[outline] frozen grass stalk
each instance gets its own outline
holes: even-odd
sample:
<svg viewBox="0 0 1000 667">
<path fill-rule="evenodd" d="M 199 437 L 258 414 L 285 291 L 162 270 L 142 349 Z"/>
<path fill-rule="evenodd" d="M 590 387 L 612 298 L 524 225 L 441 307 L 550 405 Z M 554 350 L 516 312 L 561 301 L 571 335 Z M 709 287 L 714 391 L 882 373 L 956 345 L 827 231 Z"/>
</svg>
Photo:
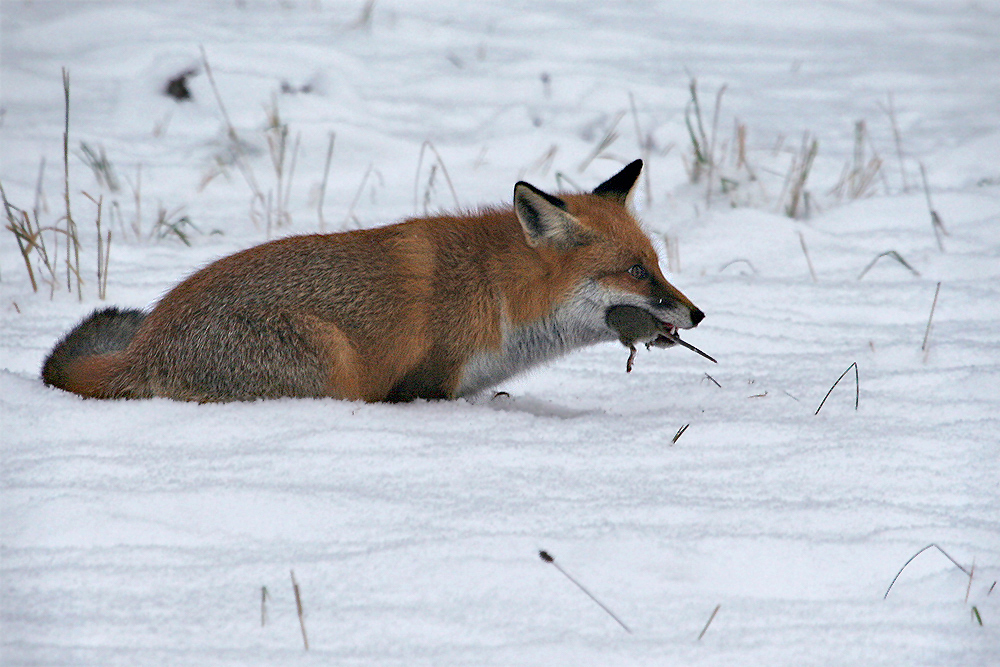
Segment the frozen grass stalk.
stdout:
<svg viewBox="0 0 1000 667">
<path fill-rule="evenodd" d="M 114 170 L 113 166 L 107 156 L 102 145 L 96 151 L 85 142 L 81 142 L 79 157 L 93 172 L 98 184 L 108 188 L 113 193 L 120 191 L 120 184 Z"/>
<path fill-rule="evenodd" d="M 255 222 L 254 207 L 259 204 L 266 206 L 266 198 L 258 184 L 245 154 L 242 143 L 230 118 L 219 91 L 203 45 L 199 45 L 203 64 L 212 90 L 224 122 L 228 138 L 232 146 L 236 164 L 249 188 L 252 196 L 251 203 L 251 215 Z"/>
<path fill-rule="evenodd" d="M 800 230 L 798 234 L 799 236 L 800 242 L 807 264 L 813 283 L 818 282 L 817 278 L 806 244 L 804 236 Z"/>
<path fill-rule="evenodd" d="M 625 115 L 625 111 L 619 111 L 614 118 L 605 134 L 595 147 L 581 163 L 578 167 L 578 172 L 583 173 L 591 163 L 595 159 L 615 142 L 619 137 L 617 130 L 617 126 Z"/>
<path fill-rule="evenodd" d="M 365 0 L 358 17 L 355 21 L 352 27 L 358 29 L 371 30 L 374 8 L 377 0 Z"/>
<path fill-rule="evenodd" d="M 920 277 L 920 273 L 915 269 L 895 250 L 890 250 L 879 254 L 867 265 L 859 275 L 857 279 L 861 280 L 874 265 L 883 257 L 888 257 L 895 260 L 901 265 L 907 269 L 916 277 Z"/>
<path fill-rule="evenodd" d="M 800 154 L 794 158 L 788 176 L 789 190 L 788 202 L 785 207 L 785 213 L 789 218 L 808 217 L 809 209 L 809 197 L 805 187 L 812 166 L 818 152 L 818 141 L 814 137 L 811 141 L 807 132 L 803 137 Z"/>
<path fill-rule="evenodd" d="M 939 215 L 933 206 L 925 168 L 921 161 L 919 164 L 923 187 L 927 204 L 930 214 L 932 226 L 935 236 L 936 241 L 940 251 L 944 252 L 942 236 L 947 236 L 948 234 Z"/>
<path fill-rule="evenodd" d="M 825 402 L 839 382 L 846 376 L 849 371 L 853 368 L 855 372 L 856 387 L 855 410 L 858 410 L 859 404 L 859 377 L 857 363 L 853 362 L 841 375 L 833 384 L 824 397 L 813 416 L 818 415 Z"/>
<path fill-rule="evenodd" d="M 709 145 L 708 174 L 706 192 L 706 207 L 709 207 L 711 203 L 712 183 L 715 169 L 715 159 L 716 143 L 718 120 L 720 112 L 722 98 L 728 86 L 724 85 L 717 91 L 713 115 L 711 139 Z"/>
<path fill-rule="evenodd" d="M 89 200 L 94 203 L 97 209 L 96 218 L 97 244 L 97 268 L 96 272 L 97 278 L 98 295 L 101 300 L 106 300 L 106 295 L 108 274 L 108 266 L 112 235 L 112 230 L 108 228 L 106 237 L 102 235 L 102 218 L 103 196 L 100 196 L 96 201 L 90 194 L 83 193 Z"/>
<path fill-rule="evenodd" d="M 424 159 L 425 151 L 430 150 L 434 155 L 435 161 L 431 163 L 431 167 L 424 193 L 423 201 L 424 205 L 423 213 L 428 215 L 429 204 L 438 165 L 444 176 L 454 201 L 455 209 L 460 208 L 458 197 L 446 166 L 439 152 L 430 140 L 425 140 L 420 149 L 414 187 L 414 212 L 419 214 L 419 191 L 420 175 Z"/>
<path fill-rule="evenodd" d="M 75 275 L 78 299 L 82 303 L 82 279 L 80 273 L 79 251 L 80 247 L 77 227 L 71 213 L 69 179 L 68 157 L 70 104 L 70 79 L 68 70 L 63 66 L 62 73 L 65 107 L 63 142 L 64 181 L 65 216 L 66 224 L 66 280 L 67 290 L 72 292 L 72 277 Z"/>
<path fill-rule="evenodd" d="M 564 182 L 569 185 L 571 190 L 580 191 L 586 190 L 582 187 L 581 187 L 562 171 L 555 171 L 555 180 L 559 189 L 566 189 L 563 184 Z"/>
<path fill-rule="evenodd" d="M 287 124 L 282 122 L 277 98 L 273 96 L 271 108 L 267 109 L 268 127 L 265 133 L 272 165 L 275 176 L 275 187 L 272 194 L 270 190 L 267 199 L 267 207 L 265 214 L 267 238 L 271 236 L 271 223 L 279 227 L 285 226 L 291 223 L 289 208 L 290 195 L 300 143 L 300 134 L 297 132 L 289 164 L 285 167 L 288 160 L 288 141 L 289 129 Z"/>
<path fill-rule="evenodd" d="M 309 651 L 309 646 L 308 639 L 304 619 L 304 615 L 300 592 L 300 588 L 294 574 L 294 570 L 290 570 L 291 578 L 296 603 L 297 613 L 300 625 L 302 637 L 304 645 L 304 650 Z"/>
<path fill-rule="evenodd" d="M 323 177 L 321 184 L 318 204 L 317 205 L 317 210 L 319 222 L 319 232 L 325 232 L 325 222 L 323 214 L 323 209 L 328 179 L 334 148 L 336 135 L 335 132 L 330 132 Z"/>
<path fill-rule="evenodd" d="M 936 288 L 924 336 L 921 351 L 927 352 L 929 336 L 931 330 L 932 322 L 941 285 L 941 282 L 937 282 Z"/>
<path fill-rule="evenodd" d="M 704 627 L 700 633 L 697 639 L 699 641 L 703 638 L 712 622 L 716 616 L 721 606 L 719 603 L 714 609 Z"/>
<path fill-rule="evenodd" d="M 25 211 L 19 211 L 20 216 L 14 215 L 14 208 L 7 200 L 3 193 L 3 202 L 8 223 L 6 228 L 14 235 L 24 262 L 34 292 L 38 292 L 38 286 L 31 263 L 31 253 L 35 246 L 36 232 L 33 230 L 31 220 Z M 0 191 L 2 191 L 2 185 L 0 185 Z"/>
<path fill-rule="evenodd" d="M 616 621 L 625 631 L 631 634 L 631 629 L 613 612 L 580 583 L 561 567 L 547 551 L 542 550 L 538 552 L 541 560 L 551 564 L 571 582 L 576 586 Z"/>
<path fill-rule="evenodd" d="M 544 175 L 548 173 L 552 166 L 559 149 L 558 145 L 552 144 L 539 158 L 534 161 L 527 171 L 530 172 L 536 172 Z"/>
<path fill-rule="evenodd" d="M 909 189 L 909 185 L 904 163 L 904 157 L 901 136 L 895 112 L 893 96 L 891 92 L 888 95 L 888 105 L 882 108 L 889 118 L 893 133 L 895 147 L 902 183 L 903 193 L 908 193 Z"/>
<path fill-rule="evenodd" d="M 956 566 L 956 567 L 972 579 L 972 571 L 964 567 L 938 545 L 934 542 L 922 548 L 907 560 L 897 573 L 884 594 L 883 599 L 886 599 L 893 586 L 907 566 L 914 560 L 923 553 L 933 548 L 937 550 Z"/>
<path fill-rule="evenodd" d="M 652 132 L 643 134 L 639 121 L 637 108 L 634 96 L 630 90 L 629 97 L 631 110 L 633 117 L 634 125 L 638 147 L 644 164 L 643 175 L 646 194 L 646 201 L 647 207 L 653 203 L 653 197 L 650 176 L 650 156 L 653 146 L 653 141 Z"/>
<path fill-rule="evenodd" d="M 362 195 L 366 184 L 373 171 L 373 164 L 370 163 L 360 183 L 357 191 L 344 218 L 344 224 L 347 225 L 353 221 L 355 224 L 361 224 L 354 215 L 354 210 Z"/>
<path fill-rule="evenodd" d="M 870 137 L 865 120 L 859 120 L 855 122 L 854 137 L 854 147 L 852 160 L 845 165 L 841 178 L 830 193 L 842 198 L 855 199 L 868 197 L 874 194 L 874 185 L 876 177 L 880 175 L 883 162 L 872 147 Z M 872 155 L 866 160 L 866 144 L 868 145 Z"/>
<path fill-rule="evenodd" d="M 690 77 L 689 88 L 691 98 L 685 108 L 685 123 L 692 146 L 692 161 L 690 165 L 686 165 L 690 183 L 695 184 L 699 182 L 703 170 L 708 167 L 711 156 L 707 154 L 708 142 L 704 129 L 700 105 L 697 92 L 697 79 Z"/>
</svg>

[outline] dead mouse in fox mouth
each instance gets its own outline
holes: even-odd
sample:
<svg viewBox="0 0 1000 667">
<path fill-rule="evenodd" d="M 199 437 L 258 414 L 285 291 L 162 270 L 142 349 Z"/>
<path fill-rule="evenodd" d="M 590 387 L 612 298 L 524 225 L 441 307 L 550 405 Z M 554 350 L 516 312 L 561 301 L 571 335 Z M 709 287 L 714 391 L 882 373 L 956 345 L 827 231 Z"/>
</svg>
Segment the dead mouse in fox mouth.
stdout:
<svg viewBox="0 0 1000 667">
<path fill-rule="evenodd" d="M 678 344 L 694 351 L 716 364 L 715 359 L 695 347 L 680 339 L 675 326 L 659 320 L 648 311 L 634 306 L 619 305 L 608 308 L 605 317 L 606 324 L 618 333 L 620 342 L 631 350 L 626 366 L 626 371 L 631 372 L 636 352 L 635 343 L 644 342 L 647 348 L 654 347 L 668 347 Z"/>
<path fill-rule="evenodd" d="M 635 343 L 651 341 L 657 337 L 660 331 L 659 323 L 650 312 L 637 307 L 620 305 L 611 307 L 606 311 L 605 320 L 609 327 L 618 333 L 620 342 L 631 351 L 627 362 L 626 371 L 631 372 L 636 352 Z"/>
</svg>

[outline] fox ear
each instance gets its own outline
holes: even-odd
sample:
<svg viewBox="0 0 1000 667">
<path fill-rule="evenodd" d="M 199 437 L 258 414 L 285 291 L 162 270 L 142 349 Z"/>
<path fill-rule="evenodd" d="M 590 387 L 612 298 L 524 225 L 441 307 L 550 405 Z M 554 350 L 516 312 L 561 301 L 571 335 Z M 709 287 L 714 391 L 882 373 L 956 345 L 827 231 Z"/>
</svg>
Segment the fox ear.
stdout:
<svg viewBox="0 0 1000 667">
<path fill-rule="evenodd" d="M 630 203 L 637 182 L 643 166 L 641 158 L 629 164 L 616 174 L 595 188 L 592 194 L 608 199 L 625 206 Z"/>
<path fill-rule="evenodd" d="M 543 243 L 550 243 L 562 249 L 586 243 L 587 235 L 585 230 L 576 218 L 567 211 L 565 202 L 557 197 L 548 194 L 521 180 L 514 187 L 514 209 L 529 246 L 536 247 Z"/>
</svg>

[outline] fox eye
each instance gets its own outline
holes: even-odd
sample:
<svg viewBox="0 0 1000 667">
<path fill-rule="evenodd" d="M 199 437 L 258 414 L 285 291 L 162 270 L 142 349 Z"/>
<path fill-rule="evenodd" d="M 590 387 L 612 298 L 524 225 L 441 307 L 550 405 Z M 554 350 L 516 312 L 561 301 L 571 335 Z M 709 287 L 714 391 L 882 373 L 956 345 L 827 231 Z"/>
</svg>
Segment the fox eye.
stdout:
<svg viewBox="0 0 1000 667">
<path fill-rule="evenodd" d="M 649 275 L 646 269 L 640 264 L 636 264 L 629 268 L 628 272 L 631 277 L 637 280 L 645 280 Z"/>
</svg>

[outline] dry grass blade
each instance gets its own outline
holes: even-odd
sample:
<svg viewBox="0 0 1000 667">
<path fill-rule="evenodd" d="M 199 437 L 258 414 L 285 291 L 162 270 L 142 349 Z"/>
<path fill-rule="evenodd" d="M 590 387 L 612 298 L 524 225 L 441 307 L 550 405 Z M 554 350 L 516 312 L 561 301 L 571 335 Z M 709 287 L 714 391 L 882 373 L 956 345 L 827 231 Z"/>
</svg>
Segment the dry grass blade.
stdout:
<svg viewBox="0 0 1000 667">
<path fill-rule="evenodd" d="M 960 570 L 971 578 L 973 573 L 964 567 L 938 545 L 934 542 L 922 548 L 907 560 L 893 579 L 885 593 L 883 599 L 886 599 L 893 586 L 907 566 L 920 555 L 926 551 L 933 548 L 938 550 L 942 554 Z"/>
<path fill-rule="evenodd" d="M 652 132 L 644 134 L 640 126 L 637 107 L 633 93 L 630 90 L 629 95 L 630 104 L 638 146 L 644 166 L 643 170 L 643 176 L 645 188 L 646 202 L 647 206 L 652 204 L 653 200 L 650 172 L 650 154 L 654 145 L 654 141 L 652 136 Z"/>
<path fill-rule="evenodd" d="M 810 142 L 808 132 L 803 137 L 800 154 L 794 158 L 787 179 L 790 184 L 788 202 L 785 207 L 785 213 L 789 218 L 808 217 L 809 205 L 809 197 L 805 187 L 812 166 L 818 152 L 818 141 L 814 137 Z"/>
<path fill-rule="evenodd" d="M 872 146 L 871 140 L 864 120 L 860 120 L 855 123 L 854 138 L 854 148 L 852 160 L 846 164 L 842 175 L 836 186 L 831 190 L 831 194 L 844 198 L 855 199 L 867 197 L 873 194 L 876 177 L 881 175 L 882 160 L 877 154 Z M 866 158 L 866 143 L 869 147 L 872 157 Z"/>
<path fill-rule="evenodd" d="M 597 158 L 600 154 L 614 143 L 620 137 L 616 130 L 617 126 L 625 115 L 625 111 L 619 111 L 614 118 L 605 134 L 588 156 L 582 161 L 578 167 L 580 173 L 584 172 L 593 160 Z"/>
<path fill-rule="evenodd" d="M 8 223 L 5 227 L 14 235 L 24 262 L 34 292 L 38 292 L 38 287 L 31 261 L 31 256 L 41 241 L 41 230 L 35 229 L 31 219 L 26 212 L 12 205 L 7 199 L 1 182 L 0 191 Z"/>
<path fill-rule="evenodd" d="M 627 632 L 631 634 L 631 629 L 613 612 L 580 583 L 561 567 L 547 551 L 541 550 L 538 555 L 542 561 L 551 564 L 571 582 L 583 592 L 609 615 Z"/>
<path fill-rule="evenodd" d="M 203 45 L 199 45 L 205 71 L 218 106 L 223 118 L 228 138 L 233 148 L 235 161 L 249 188 L 255 203 L 263 203 L 267 200 L 257 182 L 243 148 L 244 145 L 238 135 L 225 106 L 215 81 L 214 76 Z"/>
<path fill-rule="evenodd" d="M 70 104 L 70 79 L 68 70 L 63 66 L 62 73 L 64 91 L 65 117 L 63 139 L 64 189 L 66 232 L 66 278 L 67 290 L 72 292 L 72 276 L 76 277 L 78 300 L 82 303 L 82 281 L 79 256 L 80 246 L 77 227 L 71 213 L 68 159 Z"/>
<path fill-rule="evenodd" d="M 361 29 L 370 30 L 372 23 L 374 8 L 376 0 L 366 0 L 361 9 L 357 18 L 351 27 L 355 29 Z"/>
<path fill-rule="evenodd" d="M 721 603 L 714 608 L 714 609 L 708 620 L 697 638 L 699 642 L 706 633 L 709 627 L 716 616 L 718 612 L 721 607 Z"/>
<path fill-rule="evenodd" d="M 904 163 L 901 135 L 896 117 L 892 93 L 888 93 L 888 106 L 879 105 L 889 118 L 893 133 L 895 147 L 904 193 L 908 193 L 909 187 L 907 176 Z"/>
<path fill-rule="evenodd" d="M 419 189 L 420 177 L 425 151 L 429 150 L 435 155 L 435 162 L 431 163 L 431 168 L 424 194 L 424 214 L 428 213 L 429 200 L 437 167 L 439 166 L 444 176 L 454 201 L 455 209 L 460 208 L 458 197 L 446 166 L 439 152 L 430 140 L 425 140 L 420 149 L 414 187 L 414 212 L 419 213 Z"/>
<path fill-rule="evenodd" d="M 555 176 L 557 187 L 560 191 L 570 190 L 573 191 L 584 191 L 585 189 L 580 186 L 569 177 L 563 171 L 556 171 Z M 564 187 L 564 182 L 570 186 L 569 188 Z"/>
<path fill-rule="evenodd" d="M 352 221 L 358 223 L 357 219 L 354 215 L 354 210 L 362 195 L 366 184 L 373 171 L 373 164 L 370 163 L 360 183 L 350 206 L 345 217 L 344 222 L 346 224 Z"/>
<path fill-rule="evenodd" d="M 719 268 L 718 272 L 721 273 L 731 266 L 738 264 L 745 264 L 751 271 L 755 275 L 759 274 L 754 265 L 750 261 L 746 259 L 739 258 L 730 261 L 724 264 Z"/>
<path fill-rule="evenodd" d="M 711 156 L 708 152 L 708 140 L 705 132 L 697 90 L 697 80 L 692 76 L 689 83 L 690 99 L 685 108 L 685 123 L 692 146 L 692 161 L 690 165 L 686 165 L 690 183 L 699 183 L 703 170 L 708 167 Z"/>
<path fill-rule="evenodd" d="M 728 86 L 723 84 L 717 92 L 716 97 L 713 115 L 711 139 L 710 138 L 709 150 L 708 171 L 706 193 L 706 207 L 709 207 L 711 203 L 712 183 L 715 169 L 715 159 L 716 143 L 718 120 L 720 112 L 722 98 Z"/>
<path fill-rule="evenodd" d="M 938 298 L 941 285 L 941 282 L 937 282 L 936 288 L 924 336 L 921 350 L 925 352 L 927 351 L 927 346 L 933 318 Z"/>
<path fill-rule="evenodd" d="M 688 423 L 679 428 L 678 430 L 671 440 L 671 444 L 675 444 L 686 431 L 689 427 L 691 423 Z"/>
<path fill-rule="evenodd" d="M 304 615 L 299 586 L 294 575 L 294 570 L 291 570 L 291 577 L 296 604 L 298 617 L 300 624 L 301 631 L 304 644 L 304 648 L 307 652 L 309 648 L 308 639 L 304 622 Z"/>
<path fill-rule="evenodd" d="M 264 627 L 266 625 L 267 615 L 266 603 L 269 596 L 266 586 L 261 586 L 261 627 Z"/>
<path fill-rule="evenodd" d="M 834 389 L 853 367 L 855 373 L 856 387 L 855 410 L 858 410 L 859 404 L 859 377 L 857 363 L 853 362 L 841 375 L 834 383 L 828 391 L 819 405 L 813 416 L 818 415 L 821 409 Z"/>
<path fill-rule="evenodd" d="M 558 152 L 559 148 L 556 144 L 552 144 L 540 157 L 535 160 L 527 170 L 529 172 L 536 172 L 545 175 L 552 166 L 555 158 Z"/>
<path fill-rule="evenodd" d="M 679 252 L 679 240 L 675 237 L 668 234 L 664 234 L 663 239 L 666 251 L 666 258 L 669 271 L 673 273 L 679 273 L 681 270 L 681 265 Z"/>
<path fill-rule="evenodd" d="M 81 142 L 79 157 L 93 172 L 98 184 L 108 188 L 113 193 L 120 191 L 120 183 L 114 170 L 113 166 L 107 156 L 103 146 L 99 146 L 96 151 L 85 142 Z"/>
<path fill-rule="evenodd" d="M 890 250 L 881 253 L 874 258 L 863 270 L 856 279 L 861 280 L 867 273 L 881 258 L 886 257 L 892 258 L 912 273 L 915 277 L 920 277 L 920 273 L 915 269 L 895 250 Z"/>
<path fill-rule="evenodd" d="M 336 135 L 335 132 L 329 132 L 329 140 L 324 169 L 317 206 L 317 210 L 319 222 L 319 232 L 325 232 L 325 222 L 323 213 L 323 209 L 330 168 L 333 154 Z"/>
<path fill-rule="evenodd" d="M 803 251 L 813 283 L 818 282 L 817 278 L 806 244 L 804 237 L 801 231 L 798 234 L 799 236 L 801 247 Z"/>
<path fill-rule="evenodd" d="M 106 300 L 108 273 L 107 275 L 112 235 L 112 230 L 108 228 L 106 237 L 102 235 L 102 218 L 103 196 L 101 196 L 96 200 L 89 194 L 83 193 L 97 207 L 96 218 L 97 242 L 97 268 L 96 272 L 97 278 L 98 295 L 101 300 Z"/>
<path fill-rule="evenodd" d="M 948 234 L 939 215 L 933 206 L 925 169 L 924 165 L 921 161 L 919 165 L 925 197 L 930 214 L 932 226 L 935 235 L 936 241 L 940 251 L 944 251 L 942 236 L 947 236 Z"/>
</svg>

